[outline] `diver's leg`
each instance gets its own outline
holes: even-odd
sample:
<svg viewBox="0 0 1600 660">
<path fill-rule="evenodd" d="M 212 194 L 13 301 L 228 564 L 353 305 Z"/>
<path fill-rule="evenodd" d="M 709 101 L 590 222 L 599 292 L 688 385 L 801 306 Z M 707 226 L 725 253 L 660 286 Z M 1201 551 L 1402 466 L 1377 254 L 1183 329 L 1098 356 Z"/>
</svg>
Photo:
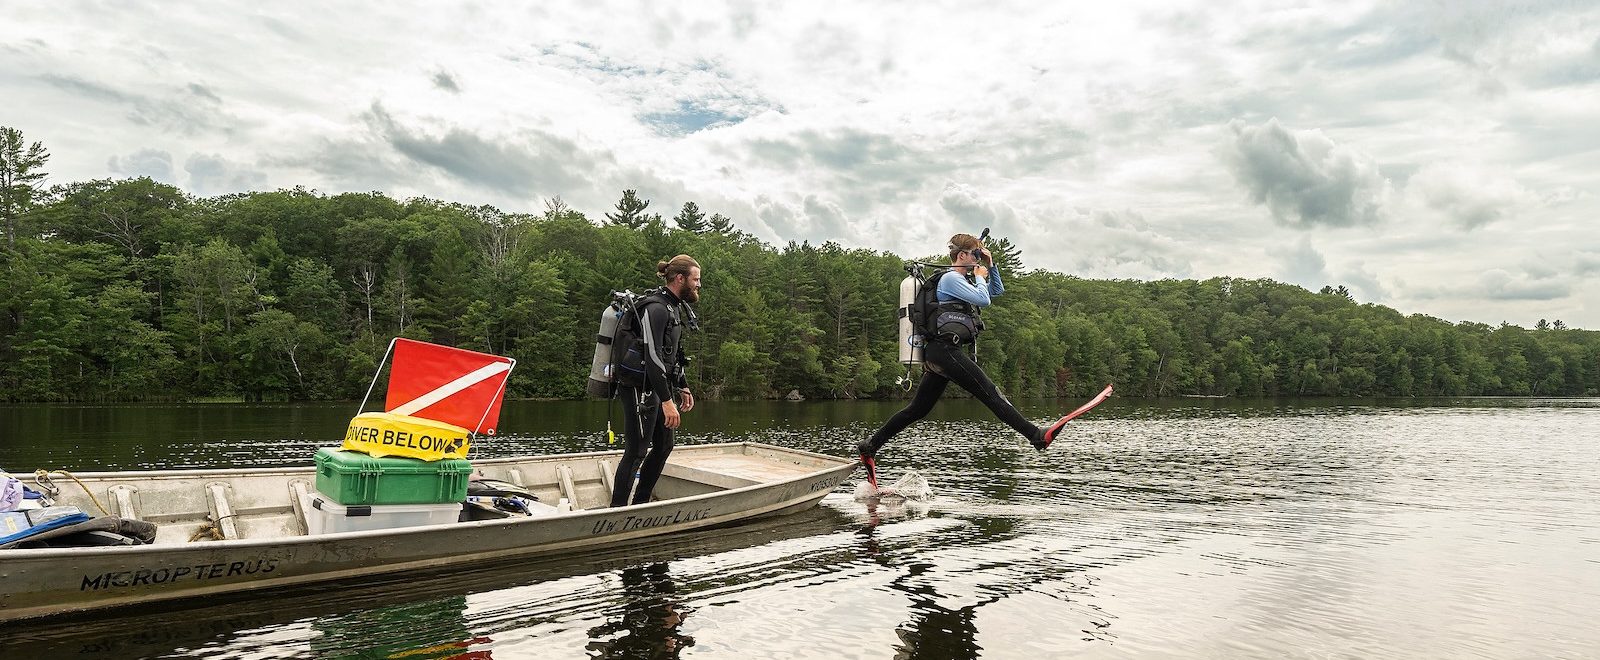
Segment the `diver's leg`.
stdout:
<svg viewBox="0 0 1600 660">
<path fill-rule="evenodd" d="M 624 403 L 624 450 L 617 467 L 610 506 L 619 507 L 627 505 L 634 486 L 635 476 L 649 448 L 650 440 L 647 430 L 656 426 L 660 415 L 659 408 L 647 408 L 641 412 L 638 402 L 638 389 L 619 386 L 618 396 Z"/>
<path fill-rule="evenodd" d="M 925 368 L 924 372 L 911 401 L 908 405 L 893 415 L 870 437 L 857 446 L 863 456 L 873 456 L 890 439 L 910 425 L 926 416 L 942 395 L 950 379 Z"/>
<path fill-rule="evenodd" d="M 925 363 L 922 377 L 909 404 L 889 418 L 872 436 L 858 443 L 857 449 L 862 463 L 866 469 L 868 482 L 875 488 L 877 488 L 875 454 L 889 440 L 911 424 L 925 417 L 939 399 L 948 384 L 949 380 L 928 367 Z"/>
<path fill-rule="evenodd" d="M 960 347 L 950 346 L 938 351 L 947 376 L 959 386 L 966 390 L 982 402 L 1000 419 L 1026 438 L 1037 448 L 1044 442 L 1042 429 L 1032 423 L 1005 398 L 982 369 Z M 932 346 L 925 348 L 925 356 Z"/>
<path fill-rule="evenodd" d="M 641 467 L 639 480 L 632 502 L 638 504 L 649 502 L 655 486 L 674 447 L 675 431 L 666 427 L 662 416 L 658 414 L 656 426 L 652 435 L 652 446 Z"/>
</svg>

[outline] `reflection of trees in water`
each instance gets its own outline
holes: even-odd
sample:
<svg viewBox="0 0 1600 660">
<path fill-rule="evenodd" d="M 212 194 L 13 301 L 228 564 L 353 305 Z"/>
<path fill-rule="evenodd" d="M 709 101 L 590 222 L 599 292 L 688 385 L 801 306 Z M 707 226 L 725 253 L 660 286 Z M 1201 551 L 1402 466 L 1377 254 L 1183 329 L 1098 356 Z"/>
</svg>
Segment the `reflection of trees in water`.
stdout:
<svg viewBox="0 0 1600 660">
<path fill-rule="evenodd" d="M 489 638 L 474 635 L 465 614 L 466 596 L 458 595 L 398 605 L 381 606 L 318 619 L 311 625 L 322 634 L 311 641 L 310 648 L 321 657 L 401 658 L 405 660 L 489 660 L 490 650 L 469 650 L 471 646 L 491 643 Z"/>
<path fill-rule="evenodd" d="M 667 562 L 625 568 L 619 573 L 622 580 L 621 604 L 607 610 L 607 622 L 588 630 L 592 641 L 586 646 L 594 658 L 677 658 L 681 650 L 694 644 L 693 638 L 683 634 L 679 630 L 685 617 L 693 611 L 678 601 L 676 586 L 669 573 Z"/>
<path fill-rule="evenodd" d="M 1086 567 L 1046 556 L 984 562 L 981 572 L 986 575 L 999 575 L 1000 579 L 977 587 L 975 594 L 942 594 L 938 588 L 940 565 L 926 561 L 903 564 L 896 560 L 897 552 L 884 546 L 876 536 L 876 527 L 882 521 L 876 502 L 868 500 L 867 525 L 859 530 L 865 554 L 878 564 L 905 572 L 889 582 L 889 588 L 908 595 L 910 618 L 895 629 L 901 643 L 895 649 L 895 658 L 899 660 L 977 658 L 982 650 L 976 639 L 978 630 L 975 620 L 978 609 L 1017 594 L 1038 590 L 1039 585 L 1076 575 L 1083 578 L 1081 586 L 1068 586 L 1068 590 L 1086 593 L 1092 580 L 1083 571 Z M 966 520 L 973 525 L 961 533 L 918 538 L 915 542 L 922 548 L 949 549 L 964 546 L 979 548 L 1017 537 L 1021 533 L 1016 518 L 985 516 Z M 1085 641 L 1115 639 L 1108 629 L 1110 622 L 1089 619 L 1090 629 L 1083 630 Z M 977 601 L 954 609 L 940 603 L 964 595 L 978 596 Z M 1059 592 L 1048 595 L 1065 601 L 1065 596 Z M 926 557 L 925 553 L 915 552 L 911 557 Z"/>
</svg>

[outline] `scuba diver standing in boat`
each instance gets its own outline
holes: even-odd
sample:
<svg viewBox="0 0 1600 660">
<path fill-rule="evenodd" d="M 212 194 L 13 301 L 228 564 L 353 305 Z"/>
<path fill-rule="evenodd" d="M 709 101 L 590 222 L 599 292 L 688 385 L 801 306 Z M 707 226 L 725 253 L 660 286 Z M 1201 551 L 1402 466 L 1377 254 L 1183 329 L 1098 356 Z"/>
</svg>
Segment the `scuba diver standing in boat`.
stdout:
<svg viewBox="0 0 1600 660">
<path fill-rule="evenodd" d="M 993 297 L 1004 293 L 1004 288 L 989 252 L 983 249 L 980 239 L 962 232 L 952 237 L 948 245 L 951 267 L 930 277 L 921 287 L 936 287 L 936 306 L 925 311 L 927 326 L 912 331 L 923 335 L 923 373 L 910 403 L 892 416 L 870 437 L 859 442 L 857 448 L 871 485 L 877 487 L 875 456 L 886 442 L 908 426 L 926 416 L 952 381 L 982 402 L 1000 419 L 1026 438 L 1035 449 L 1042 451 L 1048 447 L 1062 427 L 1076 414 L 1065 416 L 1047 428 L 1041 428 L 1027 420 L 1003 395 L 968 353 L 984 326 L 979 316 L 979 310 L 990 305 Z"/>
<path fill-rule="evenodd" d="M 685 367 L 688 362 L 680 344 L 684 328 L 696 323 L 690 303 L 697 302 L 701 281 L 701 270 L 698 263 L 689 255 L 680 255 L 657 264 L 657 275 L 665 280 L 665 285 L 639 299 L 632 314 L 626 314 L 617 333 L 627 339 L 619 343 L 618 349 L 626 351 L 616 365 L 616 395 L 624 404 L 624 452 L 618 464 L 610 506 L 619 507 L 631 504 L 649 503 L 655 485 L 674 446 L 674 434 L 681 422 L 681 414 L 693 410 L 694 398 L 687 384 Z"/>
</svg>

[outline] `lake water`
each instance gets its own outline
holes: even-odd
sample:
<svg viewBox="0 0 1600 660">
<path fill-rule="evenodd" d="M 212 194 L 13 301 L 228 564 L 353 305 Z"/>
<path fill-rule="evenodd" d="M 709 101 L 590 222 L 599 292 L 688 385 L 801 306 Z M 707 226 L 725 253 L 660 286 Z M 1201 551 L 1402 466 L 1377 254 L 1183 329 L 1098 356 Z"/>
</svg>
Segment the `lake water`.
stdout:
<svg viewBox="0 0 1600 660">
<path fill-rule="evenodd" d="M 891 505 L 857 502 L 848 483 L 811 512 L 756 524 L 677 536 L 642 546 L 536 562 L 508 562 L 445 575 L 319 588 L 101 621 L 0 627 L 0 657 L 411 658 L 636 657 L 772 658 L 1337 657 L 1594 657 L 1600 651 L 1600 509 L 1600 399 L 1326 400 L 1113 400 L 1076 422 L 1047 454 L 1036 454 L 971 400 L 947 401 L 879 455 L 886 480 L 915 469 L 932 482 L 931 502 Z M 266 405 L 0 407 L 0 465 L 19 474 L 43 467 L 87 470 L 308 465 L 315 447 L 337 444 L 354 405 Z M 680 444 L 746 439 L 840 455 L 900 405 L 896 402 L 706 403 L 687 417 Z M 483 456 L 602 449 L 603 404 L 508 402 L 500 427 L 512 435 L 479 443 Z M 1077 402 L 1019 401 L 1030 416 L 1043 420 Z"/>
</svg>

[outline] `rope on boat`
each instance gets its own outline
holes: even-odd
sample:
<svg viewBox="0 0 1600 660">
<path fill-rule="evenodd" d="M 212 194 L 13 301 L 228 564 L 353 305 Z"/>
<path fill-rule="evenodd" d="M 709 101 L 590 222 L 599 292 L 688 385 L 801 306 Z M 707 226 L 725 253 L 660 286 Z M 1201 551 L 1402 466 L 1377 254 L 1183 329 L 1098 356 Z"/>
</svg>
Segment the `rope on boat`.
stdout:
<svg viewBox="0 0 1600 660">
<path fill-rule="evenodd" d="M 212 525 L 200 528 L 189 538 L 189 542 L 195 542 L 203 539 L 218 540 L 218 541 L 225 539 L 214 522 Z"/>
<path fill-rule="evenodd" d="M 239 514 L 235 513 L 223 516 L 211 520 L 209 525 L 196 530 L 196 531 L 188 540 L 192 543 L 204 539 L 221 541 L 227 539 L 219 527 L 222 521 L 229 518 L 236 518 Z"/>
<path fill-rule="evenodd" d="M 60 488 L 53 483 L 51 475 L 63 475 L 71 479 L 79 485 L 99 510 L 105 515 L 112 515 L 101 503 L 87 485 L 69 471 L 60 469 L 49 471 L 42 469 L 37 469 L 34 475 L 35 483 L 47 491 L 53 497 L 60 494 Z"/>
</svg>

